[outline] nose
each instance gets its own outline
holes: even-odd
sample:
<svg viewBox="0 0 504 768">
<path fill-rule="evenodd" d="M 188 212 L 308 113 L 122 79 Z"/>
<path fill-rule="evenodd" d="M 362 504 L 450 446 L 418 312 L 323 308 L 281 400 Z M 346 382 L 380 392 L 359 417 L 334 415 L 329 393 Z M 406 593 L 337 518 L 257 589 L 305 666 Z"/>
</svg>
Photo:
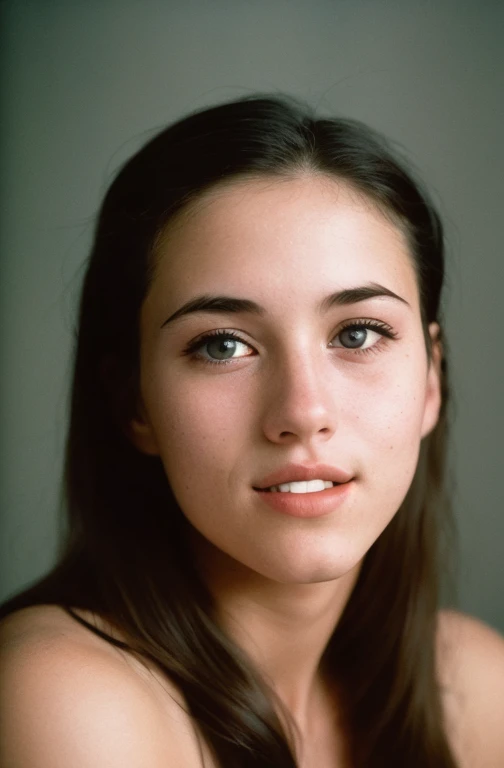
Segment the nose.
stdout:
<svg viewBox="0 0 504 768">
<path fill-rule="evenodd" d="M 298 353 L 278 362 L 267 386 L 265 396 L 265 409 L 263 413 L 263 431 L 268 440 L 275 443 L 289 444 L 302 443 L 307 447 L 316 442 L 329 440 L 336 430 L 336 415 L 334 388 L 334 378 L 330 373 L 335 371 L 320 353 L 307 355 Z"/>
</svg>

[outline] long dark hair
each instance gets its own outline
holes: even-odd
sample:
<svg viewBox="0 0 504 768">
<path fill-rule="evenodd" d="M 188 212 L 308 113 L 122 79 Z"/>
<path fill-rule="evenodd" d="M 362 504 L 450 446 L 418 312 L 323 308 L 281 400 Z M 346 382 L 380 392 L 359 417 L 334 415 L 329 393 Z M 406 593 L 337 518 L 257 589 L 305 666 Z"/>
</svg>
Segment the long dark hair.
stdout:
<svg viewBox="0 0 504 768">
<path fill-rule="evenodd" d="M 109 188 L 100 212 L 81 300 L 67 449 L 65 483 L 67 520 L 57 564 L 46 577 L 2 605 L 0 617 L 28 605 L 50 603 L 94 611 L 119 628 L 128 642 L 106 639 L 160 666 L 183 692 L 190 713 L 222 766 L 293 768 L 296 764 L 291 738 L 283 729 L 274 705 L 274 695 L 246 655 L 220 628 L 211 596 L 195 570 L 187 543 L 187 521 L 173 497 L 159 458 L 139 453 L 127 438 L 124 428 L 133 414 L 139 379 L 139 312 L 151 278 L 155 244 L 163 229 L 207 189 L 236 178 L 264 176 L 289 178 L 306 171 L 347 181 L 370 198 L 406 232 L 417 274 L 427 352 L 432 355 L 427 325 L 440 319 L 440 298 L 444 272 L 442 224 L 429 198 L 380 136 L 355 120 L 317 118 L 310 108 L 292 99 L 258 95 L 197 112 L 161 131 L 124 165 Z M 443 482 L 448 390 L 445 358 L 442 365 L 443 404 L 437 427 L 422 441 L 416 475 L 400 509 L 365 557 L 358 581 L 322 657 L 325 672 L 338 688 L 344 713 L 350 763 L 357 767 L 396 766 L 446 768 L 456 766 L 446 739 L 439 686 L 436 676 L 435 643 L 441 567 L 440 545 L 450 515 Z"/>
</svg>

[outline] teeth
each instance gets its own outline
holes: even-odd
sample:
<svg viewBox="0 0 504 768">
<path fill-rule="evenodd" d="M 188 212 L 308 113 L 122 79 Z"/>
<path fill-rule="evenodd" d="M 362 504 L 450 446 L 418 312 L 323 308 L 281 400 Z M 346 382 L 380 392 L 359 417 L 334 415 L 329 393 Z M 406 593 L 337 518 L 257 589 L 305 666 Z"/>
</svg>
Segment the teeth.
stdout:
<svg viewBox="0 0 504 768">
<path fill-rule="evenodd" d="M 317 480 L 293 482 L 282 484 L 278 486 L 272 486 L 267 490 L 274 492 L 306 493 L 315 492 L 333 487 L 334 483 L 331 481 L 327 481 L 316 479 Z"/>
</svg>

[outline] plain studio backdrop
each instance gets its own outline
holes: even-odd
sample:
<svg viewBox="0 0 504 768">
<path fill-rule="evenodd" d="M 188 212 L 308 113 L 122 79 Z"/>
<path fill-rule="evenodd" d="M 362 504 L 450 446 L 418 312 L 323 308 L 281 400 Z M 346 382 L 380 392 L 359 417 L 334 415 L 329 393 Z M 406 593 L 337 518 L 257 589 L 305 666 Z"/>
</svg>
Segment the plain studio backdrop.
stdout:
<svg viewBox="0 0 504 768">
<path fill-rule="evenodd" d="M 1 233 L 1 500 L 0 600 L 35 579 L 54 562 L 60 514 L 59 494 L 78 294 L 99 203 L 117 168 L 158 129 L 194 109 L 261 91 L 288 92 L 320 107 L 320 112 L 361 119 L 397 142 L 430 189 L 445 221 L 448 249 L 445 309 L 455 402 L 451 460 L 455 509 L 460 535 L 459 606 L 504 631 L 504 493 L 502 453 L 503 417 L 502 387 L 504 324 L 500 298 L 504 281 L 502 242 L 504 83 L 504 2 L 449 0 L 100 0 L 0 0 L 2 20 Z"/>
</svg>

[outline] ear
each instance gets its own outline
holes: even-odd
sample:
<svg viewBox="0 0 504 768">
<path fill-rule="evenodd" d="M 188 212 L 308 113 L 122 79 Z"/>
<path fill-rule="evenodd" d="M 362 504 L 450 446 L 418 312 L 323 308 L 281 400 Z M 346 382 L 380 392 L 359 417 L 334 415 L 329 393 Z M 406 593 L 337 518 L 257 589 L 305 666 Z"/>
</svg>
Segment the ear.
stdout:
<svg viewBox="0 0 504 768">
<path fill-rule="evenodd" d="M 159 449 L 154 431 L 151 425 L 145 409 L 141 402 L 137 408 L 137 414 L 134 418 L 130 420 L 127 426 L 126 431 L 128 438 L 138 450 L 147 455 L 159 455 Z"/>
<path fill-rule="evenodd" d="M 429 324 L 429 332 L 431 343 L 431 358 L 428 371 L 424 411 L 422 426 L 422 438 L 427 436 L 434 428 L 438 422 L 439 414 L 442 402 L 441 389 L 441 364 L 443 355 L 442 344 L 440 340 L 440 328 L 437 322 Z"/>
</svg>

